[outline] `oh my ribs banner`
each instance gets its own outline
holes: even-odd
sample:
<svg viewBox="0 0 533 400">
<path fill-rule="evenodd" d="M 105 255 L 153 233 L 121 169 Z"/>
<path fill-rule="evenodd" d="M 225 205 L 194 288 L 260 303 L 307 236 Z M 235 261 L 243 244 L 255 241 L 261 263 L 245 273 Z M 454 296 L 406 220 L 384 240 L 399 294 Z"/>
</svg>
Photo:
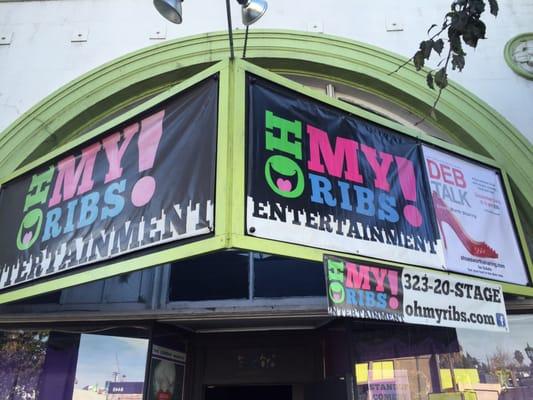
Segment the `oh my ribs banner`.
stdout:
<svg viewBox="0 0 533 400">
<path fill-rule="evenodd" d="M 247 233 L 255 236 L 413 264 L 442 268 L 444 264 L 442 248 L 430 201 L 431 195 L 426 182 L 423 157 L 420 146 L 414 139 L 399 134 L 390 129 L 298 94 L 280 86 L 250 75 L 248 79 L 248 138 Z"/>
<path fill-rule="evenodd" d="M 156 245 L 210 233 L 213 229 L 216 132 L 218 91 L 217 81 L 211 78 L 181 93 L 55 160 L 3 185 L 0 191 L 0 289 L 5 288 Z"/>
</svg>

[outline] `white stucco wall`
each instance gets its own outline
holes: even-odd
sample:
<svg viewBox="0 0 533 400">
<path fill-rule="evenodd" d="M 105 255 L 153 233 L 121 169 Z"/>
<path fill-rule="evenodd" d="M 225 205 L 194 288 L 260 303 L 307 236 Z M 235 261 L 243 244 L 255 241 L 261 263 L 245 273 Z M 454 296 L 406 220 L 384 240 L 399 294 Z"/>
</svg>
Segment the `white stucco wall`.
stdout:
<svg viewBox="0 0 533 400">
<path fill-rule="evenodd" d="M 226 30 L 225 0 L 186 0 L 183 4 L 184 22 L 180 25 L 174 25 L 165 21 L 154 9 L 151 0 L 74 0 L 8 1 L 0 0 L 0 37 L 12 35 L 10 45 L 0 45 L 0 132 L 38 101 L 67 82 L 100 65 L 124 54 L 158 42 L 149 38 L 156 31 L 166 32 L 166 40 L 205 32 Z M 450 0 L 375 0 L 368 2 L 352 0 L 319 1 L 289 0 L 269 0 L 269 11 L 253 28 L 271 28 L 316 31 L 369 43 L 406 56 L 412 55 L 426 35 L 427 28 L 433 23 L 441 24 L 443 15 L 449 10 Z M 491 105 L 533 142 L 533 82 L 515 74 L 506 64 L 503 55 L 504 44 L 515 35 L 533 31 L 533 0 L 500 0 L 500 15 L 496 19 L 487 13 L 487 40 L 481 42 L 476 50 L 468 48 L 467 65 L 463 73 L 452 73 L 451 77 Z M 240 6 L 232 0 L 233 27 L 243 29 L 240 19 Z M 78 32 L 88 32 L 88 42 L 72 43 L 71 36 Z M 403 31 L 387 32 L 387 23 L 394 22 L 403 27 Z"/>
</svg>

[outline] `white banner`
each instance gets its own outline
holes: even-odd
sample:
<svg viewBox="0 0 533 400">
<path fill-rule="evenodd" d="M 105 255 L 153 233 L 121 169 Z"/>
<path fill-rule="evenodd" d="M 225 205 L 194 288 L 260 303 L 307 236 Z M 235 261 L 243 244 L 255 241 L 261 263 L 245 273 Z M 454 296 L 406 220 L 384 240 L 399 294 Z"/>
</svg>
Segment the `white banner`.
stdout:
<svg viewBox="0 0 533 400">
<path fill-rule="evenodd" d="M 423 150 L 438 225 L 443 240 L 446 269 L 480 277 L 518 284 L 527 284 L 528 280 L 524 264 L 507 205 L 503 186 L 497 170 L 456 157 L 424 145 Z"/>
<path fill-rule="evenodd" d="M 439 274 L 420 272 L 410 269 L 403 269 L 402 274 L 403 304 L 404 322 L 408 323 L 448 327 L 484 330 L 499 332 L 509 332 L 503 294 L 501 286 L 481 283 L 463 278 L 459 279 Z"/>
<path fill-rule="evenodd" d="M 360 264 L 356 261 L 325 255 L 324 259 L 328 304 L 328 311 L 330 315 L 436 326 L 485 330 L 497 332 L 508 332 L 508 327 L 503 294 L 501 285 L 480 282 L 460 276 L 452 276 L 408 268 L 403 269 L 383 266 Z"/>
</svg>

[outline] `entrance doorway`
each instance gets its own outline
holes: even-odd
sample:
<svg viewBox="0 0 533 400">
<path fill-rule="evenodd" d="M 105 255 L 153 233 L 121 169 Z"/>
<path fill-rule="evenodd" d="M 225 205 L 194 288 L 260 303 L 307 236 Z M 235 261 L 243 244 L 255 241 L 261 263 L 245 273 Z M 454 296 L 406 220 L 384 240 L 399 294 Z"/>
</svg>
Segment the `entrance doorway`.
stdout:
<svg viewBox="0 0 533 400">
<path fill-rule="evenodd" d="M 292 400 L 292 387 L 289 385 L 285 385 L 281 386 L 209 386 L 206 390 L 206 400 L 274 400 Z"/>
</svg>

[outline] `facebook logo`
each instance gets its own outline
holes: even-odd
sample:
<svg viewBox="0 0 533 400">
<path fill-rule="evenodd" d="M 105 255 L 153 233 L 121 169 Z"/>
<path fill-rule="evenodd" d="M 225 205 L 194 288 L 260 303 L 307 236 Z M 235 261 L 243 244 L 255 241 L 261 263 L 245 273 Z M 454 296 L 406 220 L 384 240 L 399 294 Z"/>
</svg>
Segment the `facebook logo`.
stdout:
<svg viewBox="0 0 533 400">
<path fill-rule="evenodd" d="M 496 313 L 496 321 L 498 326 L 501 327 L 506 327 L 506 319 L 504 314 L 500 313 Z"/>
</svg>

